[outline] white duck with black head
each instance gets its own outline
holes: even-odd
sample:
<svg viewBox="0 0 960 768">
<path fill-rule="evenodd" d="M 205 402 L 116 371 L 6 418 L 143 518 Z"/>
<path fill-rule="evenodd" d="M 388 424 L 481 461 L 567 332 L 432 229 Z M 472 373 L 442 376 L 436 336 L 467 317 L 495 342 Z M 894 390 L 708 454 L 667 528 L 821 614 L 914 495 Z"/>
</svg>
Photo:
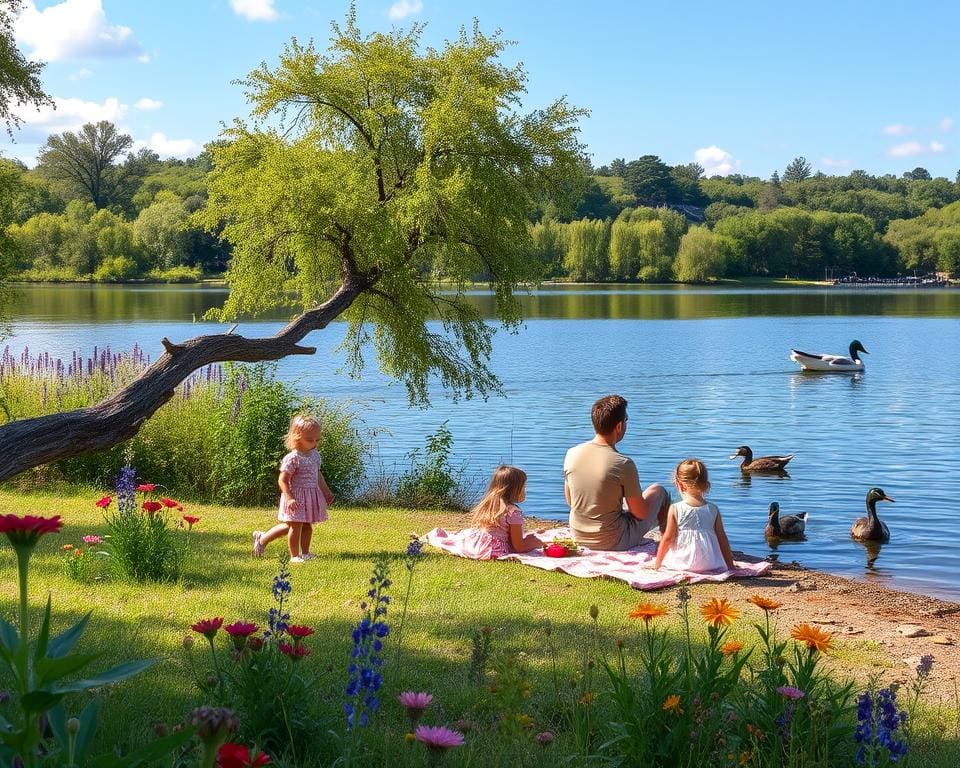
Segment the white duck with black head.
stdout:
<svg viewBox="0 0 960 768">
<path fill-rule="evenodd" d="M 849 358 L 839 355 L 808 353 L 795 349 L 791 349 L 790 359 L 798 363 L 803 371 L 854 373 L 865 371 L 864 363 L 860 357 L 860 353 L 869 354 L 860 341 L 855 339 L 849 345 Z"/>
</svg>

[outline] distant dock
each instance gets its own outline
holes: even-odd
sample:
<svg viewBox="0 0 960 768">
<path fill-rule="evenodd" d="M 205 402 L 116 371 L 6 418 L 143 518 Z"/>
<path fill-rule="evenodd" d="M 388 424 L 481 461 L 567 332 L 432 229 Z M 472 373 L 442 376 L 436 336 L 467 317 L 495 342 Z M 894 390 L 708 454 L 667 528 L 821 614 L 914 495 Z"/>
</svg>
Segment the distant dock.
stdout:
<svg viewBox="0 0 960 768">
<path fill-rule="evenodd" d="M 895 278 L 863 277 L 854 274 L 841 277 L 830 277 L 827 281 L 830 285 L 841 287 L 876 288 L 952 288 L 960 286 L 958 282 L 943 275 L 933 274 L 922 276 L 899 276 Z"/>
</svg>

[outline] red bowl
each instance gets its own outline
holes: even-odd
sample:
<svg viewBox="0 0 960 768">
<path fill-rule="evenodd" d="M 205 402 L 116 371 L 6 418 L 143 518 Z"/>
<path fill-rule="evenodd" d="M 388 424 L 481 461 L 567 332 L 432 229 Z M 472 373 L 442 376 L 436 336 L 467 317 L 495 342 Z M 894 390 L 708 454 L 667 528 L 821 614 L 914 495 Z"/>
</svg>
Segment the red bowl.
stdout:
<svg viewBox="0 0 960 768">
<path fill-rule="evenodd" d="M 559 544 L 554 543 L 543 547 L 544 554 L 549 557 L 568 557 L 571 553 L 567 548 Z"/>
</svg>

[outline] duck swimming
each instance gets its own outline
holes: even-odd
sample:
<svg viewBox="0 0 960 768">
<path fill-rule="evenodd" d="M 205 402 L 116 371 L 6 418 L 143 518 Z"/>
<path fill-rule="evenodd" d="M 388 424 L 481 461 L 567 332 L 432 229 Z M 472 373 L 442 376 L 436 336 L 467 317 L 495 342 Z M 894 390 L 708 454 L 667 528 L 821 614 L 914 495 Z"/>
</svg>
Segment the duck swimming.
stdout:
<svg viewBox="0 0 960 768">
<path fill-rule="evenodd" d="M 793 455 L 760 457 L 756 459 L 753 458 L 753 452 L 749 446 L 740 446 L 734 454 L 728 458 L 734 459 L 740 456 L 744 457 L 744 461 L 740 464 L 740 470 L 745 473 L 752 472 L 785 472 L 786 464 L 795 456 Z"/>
<path fill-rule="evenodd" d="M 856 518 L 851 529 L 851 535 L 854 539 L 862 541 L 873 541 L 883 543 L 888 543 L 890 536 L 889 527 L 877 517 L 876 506 L 878 501 L 895 502 L 892 498 L 888 497 L 881 488 L 875 487 L 869 490 L 866 496 L 867 517 Z"/>
<path fill-rule="evenodd" d="M 806 512 L 780 517 L 779 512 L 780 508 L 778 502 L 770 502 L 768 523 L 765 529 L 765 537 L 778 539 L 803 538 L 807 516 Z"/>
<path fill-rule="evenodd" d="M 860 372 L 864 370 L 864 364 L 858 353 L 869 354 L 858 340 L 853 340 L 849 347 L 849 358 L 837 355 L 807 353 L 795 349 L 791 349 L 790 359 L 800 364 L 803 371 Z"/>
</svg>

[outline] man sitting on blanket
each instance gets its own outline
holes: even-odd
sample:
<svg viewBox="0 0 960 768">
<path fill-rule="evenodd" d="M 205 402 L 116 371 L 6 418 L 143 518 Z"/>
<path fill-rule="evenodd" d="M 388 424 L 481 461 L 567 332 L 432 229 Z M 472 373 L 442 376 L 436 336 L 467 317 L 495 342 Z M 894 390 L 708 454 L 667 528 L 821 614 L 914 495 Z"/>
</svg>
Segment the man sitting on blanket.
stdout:
<svg viewBox="0 0 960 768">
<path fill-rule="evenodd" d="M 653 484 L 642 492 L 636 466 L 633 460 L 617 452 L 616 445 L 623 439 L 627 425 L 627 401 L 619 395 L 608 395 L 598 400 L 592 407 L 592 418 L 595 434 L 593 439 L 569 449 L 564 460 L 565 496 L 570 509 L 569 525 L 573 536 L 579 544 L 594 550 L 621 551 L 643 544 L 645 534 L 660 521 L 665 522 L 670 500 L 669 493 L 661 485 Z"/>
</svg>

